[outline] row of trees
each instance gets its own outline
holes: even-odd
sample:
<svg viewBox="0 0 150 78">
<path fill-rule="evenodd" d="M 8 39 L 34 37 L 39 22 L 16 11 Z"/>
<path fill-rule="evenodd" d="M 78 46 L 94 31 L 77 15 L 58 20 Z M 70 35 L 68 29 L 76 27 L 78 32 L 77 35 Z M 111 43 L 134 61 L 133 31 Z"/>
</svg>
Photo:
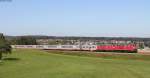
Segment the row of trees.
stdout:
<svg viewBox="0 0 150 78">
<path fill-rule="evenodd" d="M 63 37 L 55 36 L 44 36 L 40 35 L 42 36 L 38 35 L 32 35 L 28 36 L 25 37 L 31 37 L 37 39 L 56 39 L 69 40 L 84 40 L 82 41 L 89 40 L 117 40 L 130 41 L 145 41 L 143 42 L 147 41 L 150 41 L 150 38 L 146 38 L 134 37 L 84 37 L 70 36 L 61 36 Z M 21 37 L 22 36 L 6 36 L 6 38 L 10 38 L 9 39 Z"/>
<path fill-rule="evenodd" d="M 9 40 L 9 42 L 13 45 L 36 45 L 37 43 L 35 38 L 28 36 L 19 36 L 21 37 L 17 37 L 13 39 Z"/>
<path fill-rule="evenodd" d="M 3 34 L 0 34 L 0 60 L 2 60 L 2 54 L 5 53 L 6 54 L 11 53 L 11 47 L 8 42 L 5 38 Z"/>
<path fill-rule="evenodd" d="M 6 36 L 6 37 L 10 42 L 12 45 L 34 45 L 44 43 L 45 44 L 46 42 L 44 41 L 40 43 L 38 43 L 38 41 L 36 40 L 41 39 L 52 39 L 52 41 L 48 41 L 47 44 L 52 44 L 50 45 L 55 44 L 64 44 L 68 43 L 69 44 L 74 44 L 70 41 L 66 41 L 69 40 L 75 40 L 86 41 L 91 40 L 95 41 L 100 40 L 108 40 L 106 41 L 112 40 L 116 40 L 127 41 L 131 41 L 131 43 L 138 44 L 140 48 L 146 47 L 150 47 L 150 38 L 140 38 L 132 37 L 134 38 L 126 37 L 65 37 L 49 36 L 39 36 L 41 35 L 37 36 L 31 35 L 29 36 Z"/>
</svg>

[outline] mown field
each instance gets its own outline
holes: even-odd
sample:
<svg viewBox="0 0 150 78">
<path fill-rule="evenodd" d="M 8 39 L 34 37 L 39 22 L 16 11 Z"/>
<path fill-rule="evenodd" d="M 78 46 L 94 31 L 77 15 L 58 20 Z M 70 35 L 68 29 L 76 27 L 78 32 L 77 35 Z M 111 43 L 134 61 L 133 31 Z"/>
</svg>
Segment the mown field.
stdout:
<svg viewBox="0 0 150 78">
<path fill-rule="evenodd" d="M 12 54 L 6 57 L 5 58 L 1 64 L 0 62 L 0 78 L 150 78 L 150 56 L 149 59 L 147 55 L 146 60 L 142 59 L 143 58 L 145 58 L 145 56 L 143 56 L 135 54 L 131 54 L 129 58 L 125 56 L 125 59 L 119 59 L 120 55 L 118 56 L 113 57 L 109 58 L 103 57 L 94 57 L 75 55 L 74 56 L 70 55 L 58 54 L 50 53 L 43 51 L 37 50 L 21 49 L 23 50 L 19 49 L 18 50 L 14 50 Z M 142 60 L 138 59 L 132 59 L 131 56 L 138 58 L 141 58 Z"/>
</svg>

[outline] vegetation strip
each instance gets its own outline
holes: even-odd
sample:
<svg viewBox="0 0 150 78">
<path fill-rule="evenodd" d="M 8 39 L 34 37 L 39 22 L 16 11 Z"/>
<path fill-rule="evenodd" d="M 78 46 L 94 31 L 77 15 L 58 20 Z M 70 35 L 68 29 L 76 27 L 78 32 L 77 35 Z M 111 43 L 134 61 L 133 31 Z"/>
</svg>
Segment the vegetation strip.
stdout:
<svg viewBox="0 0 150 78">
<path fill-rule="evenodd" d="M 93 52 L 79 51 L 67 51 L 53 50 L 45 50 L 46 52 L 58 54 L 70 55 L 79 56 L 84 56 L 93 57 L 97 57 L 109 59 L 124 59 L 129 60 L 127 59 L 134 60 L 150 60 L 150 55 L 144 55 L 133 53 L 118 53 L 104 52 Z"/>
</svg>

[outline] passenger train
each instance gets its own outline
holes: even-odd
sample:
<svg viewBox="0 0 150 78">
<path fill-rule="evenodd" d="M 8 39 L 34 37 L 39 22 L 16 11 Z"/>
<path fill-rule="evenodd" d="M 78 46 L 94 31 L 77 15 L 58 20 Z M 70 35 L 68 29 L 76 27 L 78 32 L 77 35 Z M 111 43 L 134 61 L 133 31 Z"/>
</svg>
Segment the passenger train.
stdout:
<svg viewBox="0 0 150 78">
<path fill-rule="evenodd" d="M 88 51 L 122 51 L 133 52 L 137 51 L 137 49 L 136 45 L 130 44 L 126 45 L 12 45 L 12 48 L 23 48 L 34 49 L 38 49 L 53 50 L 73 50 Z"/>
</svg>

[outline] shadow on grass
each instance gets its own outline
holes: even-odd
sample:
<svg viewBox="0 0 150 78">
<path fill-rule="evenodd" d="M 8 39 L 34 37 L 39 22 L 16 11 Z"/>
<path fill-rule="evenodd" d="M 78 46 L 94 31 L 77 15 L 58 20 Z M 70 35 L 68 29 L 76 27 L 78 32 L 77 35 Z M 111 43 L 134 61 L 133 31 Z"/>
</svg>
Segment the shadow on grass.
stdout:
<svg viewBox="0 0 150 78">
<path fill-rule="evenodd" d="M 0 66 L 3 65 L 3 62 L 0 62 Z"/>
<path fill-rule="evenodd" d="M 21 59 L 17 58 L 5 58 L 2 60 L 11 61 L 17 61 Z"/>
<path fill-rule="evenodd" d="M 6 61 L 10 61 L 14 62 L 15 61 L 19 61 L 21 59 L 17 58 L 2 58 L 4 59 L 0 60 L 0 66 L 4 64 Z"/>
</svg>

